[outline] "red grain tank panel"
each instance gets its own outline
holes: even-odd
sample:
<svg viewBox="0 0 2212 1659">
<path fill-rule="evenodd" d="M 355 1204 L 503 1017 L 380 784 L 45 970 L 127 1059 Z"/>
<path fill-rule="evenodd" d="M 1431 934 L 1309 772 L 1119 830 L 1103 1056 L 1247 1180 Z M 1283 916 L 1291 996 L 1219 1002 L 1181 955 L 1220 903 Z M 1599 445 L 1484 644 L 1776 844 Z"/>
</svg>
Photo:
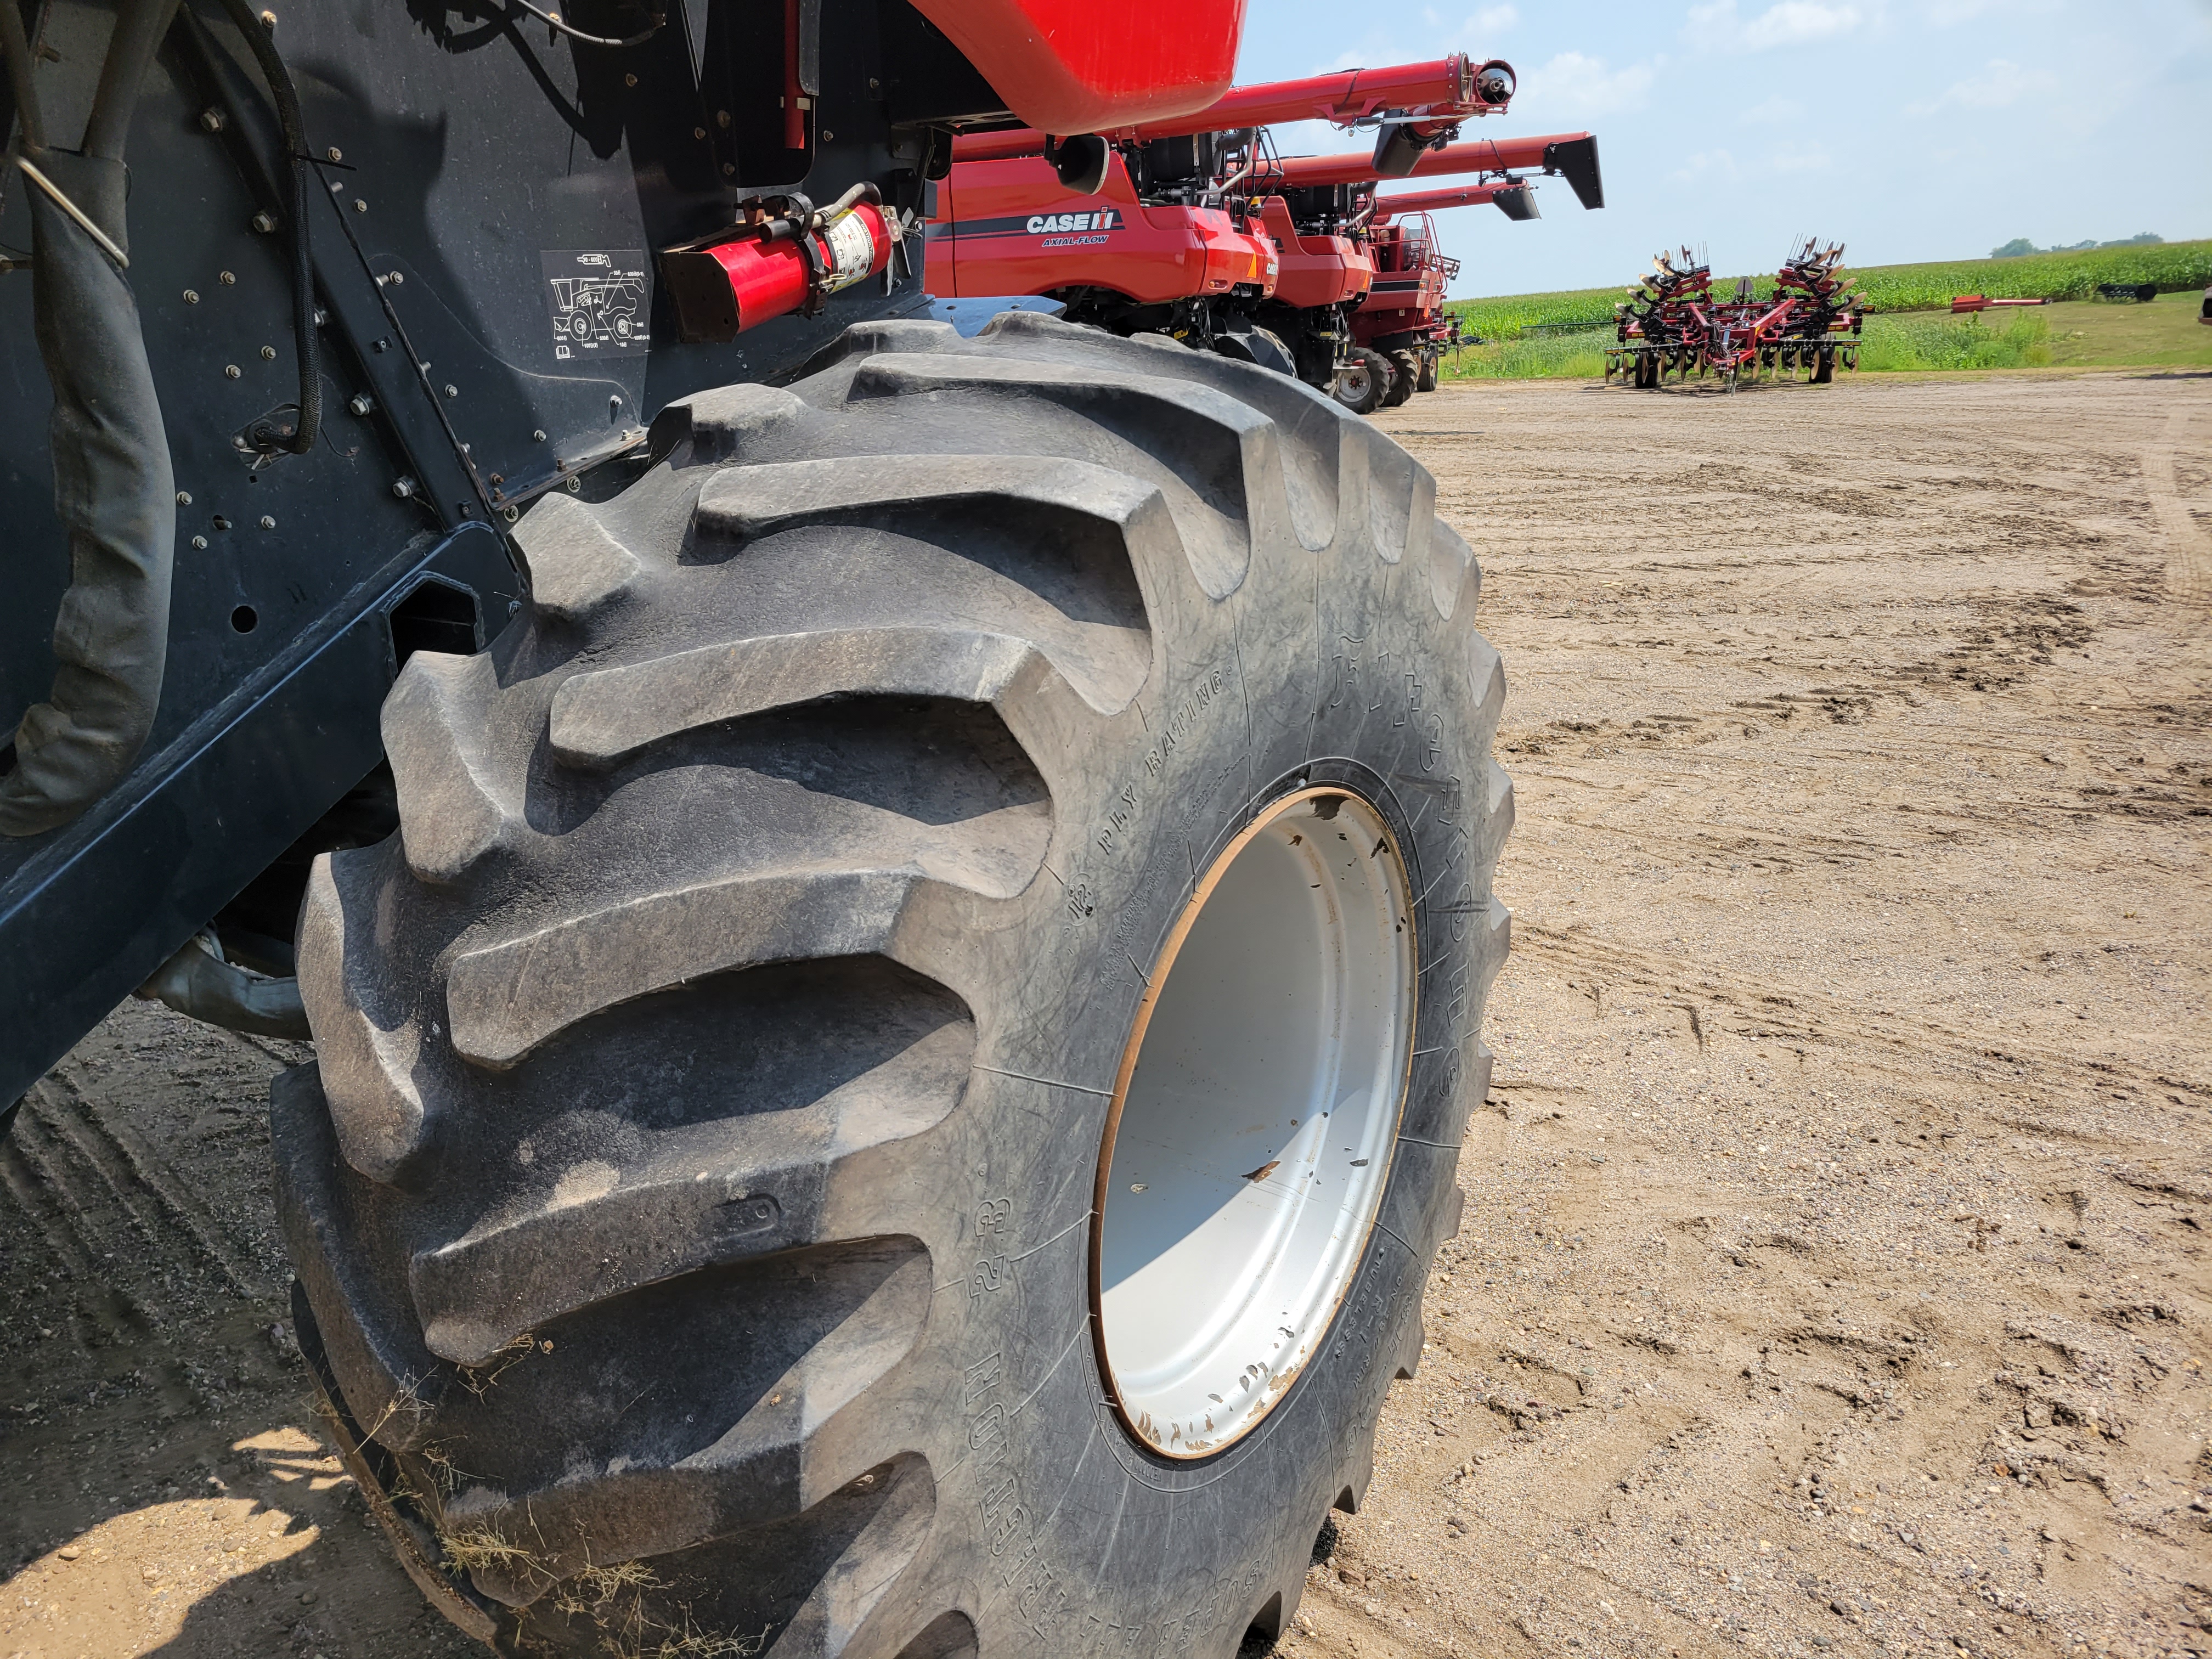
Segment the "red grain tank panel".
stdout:
<svg viewBox="0 0 2212 1659">
<path fill-rule="evenodd" d="M 1104 6 L 1090 0 L 915 0 L 919 9 L 961 50 L 1016 115 L 1039 131 L 1060 135 L 1083 134 L 1201 109 L 1218 100 L 1231 86 L 1243 22 L 1243 0 L 1127 0 Z"/>
<path fill-rule="evenodd" d="M 928 226 L 927 276 L 931 292 L 950 298 L 1046 295 L 1070 288 L 1103 288 L 1147 304 L 1226 292 L 1239 285 L 1271 289 L 1276 278 L 1277 249 L 1267 236 L 1243 231 L 1220 210 L 1143 206 L 1137 199 L 1125 162 L 1117 153 L 1111 158 L 1103 191 L 1087 198 L 1068 191 L 1042 157 L 956 164 L 939 191 L 939 216 Z"/>
<path fill-rule="evenodd" d="M 1356 300 L 1369 290 L 1375 271 L 1367 253 L 1347 238 L 1334 236 L 1300 236 L 1282 198 L 1268 197 L 1262 204 L 1262 225 L 1280 248 L 1280 272 L 1274 289 L 1274 298 L 1301 309 L 1326 307 Z"/>
</svg>

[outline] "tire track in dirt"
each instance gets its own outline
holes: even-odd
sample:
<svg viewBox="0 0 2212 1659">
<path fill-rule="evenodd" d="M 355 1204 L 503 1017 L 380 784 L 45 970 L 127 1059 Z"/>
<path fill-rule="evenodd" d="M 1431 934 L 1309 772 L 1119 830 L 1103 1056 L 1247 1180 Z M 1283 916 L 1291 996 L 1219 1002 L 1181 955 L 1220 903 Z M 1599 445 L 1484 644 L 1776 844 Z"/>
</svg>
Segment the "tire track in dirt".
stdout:
<svg viewBox="0 0 2212 1659">
<path fill-rule="evenodd" d="M 2172 602 L 2200 611 L 2212 608 L 2212 534 L 2197 514 L 2212 509 L 2195 507 L 2183 490 L 2179 473 L 2179 459 L 2185 454 L 2202 454 L 2201 447 L 2191 443 L 2189 435 L 2197 411 L 2184 407 L 2172 410 L 2158 440 L 2145 448 L 2142 454 L 2142 479 L 2168 550 L 2167 593 Z"/>
<path fill-rule="evenodd" d="M 0 1154 L 0 1268 L 11 1293 L 0 1310 L 0 1455 L 9 1475 L 10 1502 L 0 1507 L 0 1654 L 228 1659 L 234 1656 L 458 1656 L 471 1649 L 428 1610 L 387 1554 L 340 1468 L 322 1445 L 286 1320 L 284 1271 L 267 1194 L 266 1091 L 270 1077 L 301 1051 L 200 1028 L 160 1006 L 128 1002 L 31 1091 Z"/>
<path fill-rule="evenodd" d="M 1312 1586 L 1289 1653 L 1304 1656 L 2020 1655 L 2179 1653 L 2212 1618 L 2201 1565 L 2212 1499 L 2205 1232 L 2212 1230 L 2212 1093 L 2197 1042 L 2212 995 L 2212 745 L 2205 643 L 2166 598 L 2176 580 L 2147 450 L 2173 446 L 2171 479 L 2212 477 L 2191 449 L 2212 386 L 2118 378 L 1884 385 L 1680 402 L 1529 386 L 1454 394 L 1499 405 L 1465 423 L 1510 435 L 1504 461 L 1477 444 L 1416 444 L 1486 567 L 1483 625 L 1505 652 L 1512 685 L 1502 740 L 1520 809 L 1498 878 L 1516 933 L 1486 1030 L 1498 1066 L 1461 1158 L 1467 1220 L 1431 1282 L 1425 1364 L 1388 1407 L 1374 1486 Z"/>
</svg>

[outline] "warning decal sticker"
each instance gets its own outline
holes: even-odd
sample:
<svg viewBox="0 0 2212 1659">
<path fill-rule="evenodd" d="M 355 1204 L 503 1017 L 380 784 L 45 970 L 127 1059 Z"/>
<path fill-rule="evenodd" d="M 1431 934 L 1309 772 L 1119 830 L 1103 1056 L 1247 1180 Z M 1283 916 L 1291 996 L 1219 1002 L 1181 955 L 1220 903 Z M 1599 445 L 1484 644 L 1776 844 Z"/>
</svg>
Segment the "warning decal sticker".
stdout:
<svg viewBox="0 0 2212 1659">
<path fill-rule="evenodd" d="M 651 288 L 647 257 L 643 250 L 559 250 L 541 252 L 541 266 L 546 281 L 556 359 L 571 361 L 592 356 L 644 354 L 648 349 Z"/>
</svg>

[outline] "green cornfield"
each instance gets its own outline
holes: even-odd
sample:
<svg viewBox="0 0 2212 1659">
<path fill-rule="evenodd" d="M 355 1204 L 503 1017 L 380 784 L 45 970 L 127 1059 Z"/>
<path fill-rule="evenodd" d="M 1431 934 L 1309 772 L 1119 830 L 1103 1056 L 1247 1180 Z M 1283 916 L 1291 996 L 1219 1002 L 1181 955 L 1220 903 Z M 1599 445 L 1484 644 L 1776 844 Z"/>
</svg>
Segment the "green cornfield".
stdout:
<svg viewBox="0 0 2212 1659">
<path fill-rule="evenodd" d="M 2087 299 L 2100 283 L 2155 284 L 2161 292 L 2200 289 L 2212 284 L 2212 240 L 2014 258 L 1862 268 L 1844 265 L 1875 313 L 1945 311 L 1954 295 L 1977 294 L 1993 298 Z M 1632 270 L 1613 288 L 1486 298 L 1450 303 L 1468 331 L 1491 342 L 1520 342 L 1524 329 L 1581 324 L 1610 326 L 1616 302 L 1637 273 Z M 1754 276 L 1754 291 L 1762 296 L 1772 290 L 1772 276 Z M 1735 276 L 1715 280 L 1715 291 L 1733 290 Z"/>
<path fill-rule="evenodd" d="M 1869 318 L 1862 339 L 1860 369 L 1873 372 L 2002 368 L 2044 366 L 2051 361 L 2049 322 L 2040 312 L 1993 313 L 1994 323 L 1978 315 L 1879 315 Z M 1456 357 L 1448 353 L 1441 367 L 1444 380 L 1599 379 L 1605 372 L 1604 348 L 1610 333 L 1584 332 L 1525 337 L 1463 348 Z"/>
</svg>

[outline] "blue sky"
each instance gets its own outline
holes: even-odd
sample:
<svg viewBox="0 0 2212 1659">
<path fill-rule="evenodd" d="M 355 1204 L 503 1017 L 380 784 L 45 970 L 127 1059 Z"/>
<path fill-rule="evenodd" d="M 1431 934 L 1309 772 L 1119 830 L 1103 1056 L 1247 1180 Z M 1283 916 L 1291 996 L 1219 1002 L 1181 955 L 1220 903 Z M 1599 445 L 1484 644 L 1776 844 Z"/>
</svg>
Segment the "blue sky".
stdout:
<svg viewBox="0 0 2212 1659">
<path fill-rule="evenodd" d="M 1799 234 L 1847 244 L 1846 265 L 1979 257 L 2018 235 L 2044 246 L 2154 232 L 2171 240 L 2212 235 L 2212 0 L 1609 0 L 1549 7 L 1529 0 L 1349 6 L 1338 0 L 1249 0 L 1238 82 L 1275 80 L 1340 68 L 1429 59 L 1455 50 L 1508 60 L 1520 78 L 1510 113 L 1473 126 L 1486 136 L 1589 130 L 1599 137 L 1608 207 L 1586 214 L 1559 179 L 1538 192 L 1544 219 L 1516 225 L 1491 207 L 1453 210 L 1440 224 L 1445 246 L 1463 261 L 1457 296 L 1629 283 L 1662 246 L 1703 244 L 1718 272 L 1775 268 Z M 1359 147 L 1322 123 L 1276 129 L 1285 155 Z"/>
</svg>

